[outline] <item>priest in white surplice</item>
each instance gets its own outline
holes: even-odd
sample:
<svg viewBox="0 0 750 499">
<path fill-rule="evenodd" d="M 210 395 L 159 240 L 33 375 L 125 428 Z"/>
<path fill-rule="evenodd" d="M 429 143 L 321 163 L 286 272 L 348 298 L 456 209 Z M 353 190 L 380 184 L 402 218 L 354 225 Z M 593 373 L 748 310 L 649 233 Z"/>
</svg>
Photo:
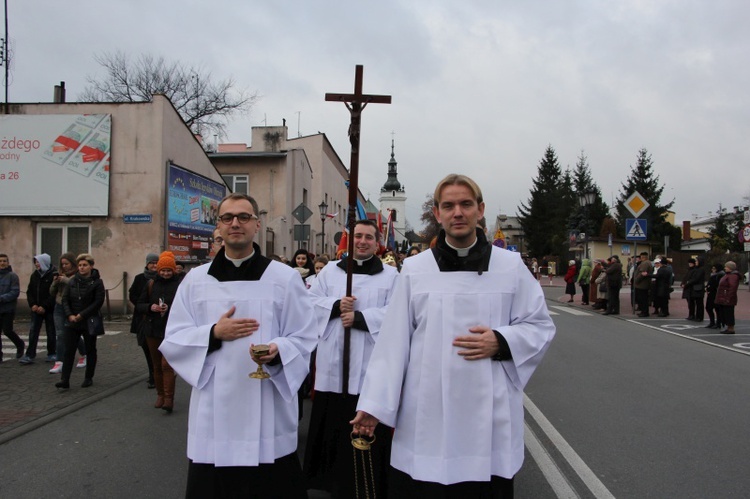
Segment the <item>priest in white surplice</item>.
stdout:
<svg viewBox="0 0 750 499">
<path fill-rule="evenodd" d="M 305 453 L 304 469 L 310 488 L 328 490 L 334 498 L 356 498 L 357 487 L 365 491 L 363 480 L 374 478 L 376 485 L 374 497 L 384 497 L 381 488 L 385 482 L 380 476 L 387 471 L 390 454 L 391 430 L 383 426 L 378 428 L 377 442 L 370 451 L 372 474 L 355 477 L 349 422 L 356 408 L 359 393 L 372 350 L 377 340 L 387 305 L 390 299 L 398 272 L 395 268 L 383 264 L 375 254 L 378 248 L 379 232 L 376 223 L 371 220 L 358 220 L 353 230 L 354 254 L 352 282 L 352 296 L 346 297 L 347 259 L 328 263 L 318 275 L 310 289 L 315 309 L 319 339 L 316 360 L 315 392 Z M 350 327 L 351 342 L 349 353 L 350 358 L 347 393 L 343 394 L 343 381 L 344 327 Z"/>
<path fill-rule="evenodd" d="M 521 466 L 524 455 L 523 430 L 523 389 L 541 360 L 555 332 L 541 288 L 517 254 L 492 246 L 476 225 L 485 212 L 481 191 L 474 181 L 464 175 L 448 175 L 435 189 L 433 213 L 442 227 L 435 248 L 406 259 L 384 319 L 369 365 L 353 422 L 354 432 L 371 435 L 378 421 L 395 428 L 392 447 L 389 497 L 513 497 L 513 478 Z"/>
<path fill-rule="evenodd" d="M 263 257 L 253 239 L 260 226 L 256 200 L 241 194 L 230 194 L 219 205 L 219 230 L 225 244 L 212 262 L 190 271 L 178 288 L 160 350 L 177 373 L 192 386 L 188 427 L 188 498 L 221 497 L 307 497 L 301 467 L 296 453 L 298 434 L 298 412 L 297 391 L 308 372 L 310 354 L 316 343 L 312 303 L 298 273 L 290 267 Z M 252 344 L 269 344 L 270 354 L 259 358 L 251 357 Z M 271 377 L 263 380 L 250 378 L 249 374 L 257 368 L 256 362 L 264 365 Z"/>
</svg>

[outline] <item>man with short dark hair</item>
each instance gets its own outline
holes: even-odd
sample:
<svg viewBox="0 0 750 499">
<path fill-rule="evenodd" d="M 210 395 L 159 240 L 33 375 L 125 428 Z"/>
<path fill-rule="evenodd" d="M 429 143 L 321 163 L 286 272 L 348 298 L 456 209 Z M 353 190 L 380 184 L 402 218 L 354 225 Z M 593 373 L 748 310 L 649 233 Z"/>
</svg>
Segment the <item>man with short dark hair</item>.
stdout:
<svg viewBox="0 0 750 499">
<path fill-rule="evenodd" d="M 310 291 L 316 311 L 318 340 L 316 363 L 315 390 L 304 466 L 309 488 L 328 490 L 334 498 L 355 498 L 357 487 L 365 491 L 363 478 L 370 478 L 369 473 L 356 476 L 352 456 L 349 422 L 355 410 L 369 359 L 376 343 L 398 273 L 394 267 L 383 264 L 376 254 L 380 237 L 377 225 L 371 220 L 356 221 L 353 231 L 353 256 L 352 296 L 346 297 L 347 270 L 348 258 L 328 263 L 313 281 Z M 373 497 L 383 497 L 384 476 L 390 457 L 391 429 L 381 425 L 377 432 L 377 445 L 373 447 L 371 453 L 375 486 Z M 348 391 L 343 394 L 343 345 L 346 326 L 350 328 Z"/>
<path fill-rule="evenodd" d="M 667 259 L 662 257 L 654 262 L 656 272 L 651 275 L 650 279 L 654 280 L 654 306 L 658 313 L 659 317 L 669 317 L 669 296 L 671 291 L 672 273 L 667 264 Z"/>
<path fill-rule="evenodd" d="M 704 319 L 704 307 L 705 283 L 706 279 L 704 263 L 704 258 L 701 256 L 694 259 L 695 265 L 690 273 L 688 278 L 684 284 L 688 295 L 688 302 L 689 320 L 701 323 Z"/>
<path fill-rule="evenodd" d="M 653 267 L 651 263 L 647 252 L 640 253 L 640 262 L 638 263 L 634 273 L 633 284 L 635 291 L 635 302 L 638 307 L 638 317 L 649 317 L 649 291 L 651 283 L 651 276 L 653 272 Z"/>
<path fill-rule="evenodd" d="M 617 255 L 614 255 L 609 258 L 607 267 L 605 268 L 607 288 L 607 311 L 602 315 L 619 315 L 620 311 L 620 291 L 622 287 L 623 278 L 622 273 L 622 265 Z"/>
<path fill-rule="evenodd" d="M 16 347 L 16 358 L 21 358 L 24 351 L 24 342 L 13 329 L 15 315 L 20 289 L 19 278 L 12 270 L 9 261 L 8 255 L 4 253 L 0 255 L 0 326 L 2 333 L 10 339 Z M 0 341 L 0 363 L 3 359 L 2 346 Z"/>
<path fill-rule="evenodd" d="M 395 428 L 388 486 L 391 497 L 513 497 L 513 478 L 524 460 L 523 390 L 556 333 L 540 286 L 526 268 L 519 254 L 493 246 L 477 226 L 485 211 L 481 190 L 471 178 L 453 174 L 440 181 L 435 191 L 433 213 L 441 227 L 435 248 L 406 259 L 392 296 L 366 374 L 353 424 L 353 432 L 370 436 L 379 422 Z"/>
<path fill-rule="evenodd" d="M 192 388 L 188 426 L 188 454 L 189 462 L 186 498 L 218 497 L 305 498 L 306 488 L 297 454 L 298 416 L 297 391 L 308 373 L 310 353 L 315 345 L 314 312 L 308 293 L 297 272 L 287 266 L 264 257 L 253 239 L 260 227 L 257 202 L 248 195 L 234 193 L 224 198 L 218 206 L 219 230 L 224 244 L 212 262 L 190 270 L 178 288 L 160 350 L 171 366 Z M 248 375 L 262 364 L 270 375 L 270 379 L 254 379 Z M 252 345 L 268 344 L 267 355 L 252 353 Z"/>
</svg>

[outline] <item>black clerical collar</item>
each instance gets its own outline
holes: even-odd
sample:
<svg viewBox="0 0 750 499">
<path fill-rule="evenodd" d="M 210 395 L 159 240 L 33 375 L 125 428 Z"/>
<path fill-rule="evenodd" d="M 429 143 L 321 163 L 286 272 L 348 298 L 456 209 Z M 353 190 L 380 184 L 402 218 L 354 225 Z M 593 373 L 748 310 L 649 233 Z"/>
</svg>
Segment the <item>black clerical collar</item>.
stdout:
<svg viewBox="0 0 750 499">
<path fill-rule="evenodd" d="M 237 268 L 225 255 L 225 249 L 222 247 L 215 257 L 207 273 L 221 282 L 236 281 L 254 281 L 259 280 L 272 260 L 261 255 L 260 248 L 257 244 L 253 243 L 254 254 Z"/>
<path fill-rule="evenodd" d="M 460 271 L 478 272 L 480 275 L 484 272 L 488 270 L 491 251 L 491 246 L 486 237 L 483 230 L 476 228 L 477 239 L 474 245 L 470 249 L 468 255 L 464 257 L 459 257 L 457 251 L 448 245 L 445 238 L 445 231 L 441 230 L 438 236 L 437 242 L 432 251 L 441 272 Z"/>
<path fill-rule="evenodd" d="M 353 274 L 375 275 L 383 271 L 383 265 L 381 260 L 373 255 L 372 257 L 367 260 L 361 261 L 355 259 L 354 263 L 352 266 L 353 270 Z M 340 260 L 337 264 L 337 266 L 346 272 L 347 270 L 347 261 L 348 257 L 347 257 Z"/>
</svg>

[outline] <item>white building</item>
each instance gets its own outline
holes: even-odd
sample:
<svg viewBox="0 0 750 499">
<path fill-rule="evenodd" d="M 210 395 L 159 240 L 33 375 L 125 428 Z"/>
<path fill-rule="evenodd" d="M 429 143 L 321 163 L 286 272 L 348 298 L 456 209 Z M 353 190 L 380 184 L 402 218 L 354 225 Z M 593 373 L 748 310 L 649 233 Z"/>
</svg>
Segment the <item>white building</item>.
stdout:
<svg viewBox="0 0 750 499">
<path fill-rule="evenodd" d="M 380 191 L 379 202 L 382 219 L 385 225 L 390 215 L 394 223 L 395 240 L 398 247 L 404 244 L 406 240 L 406 213 L 405 206 L 407 198 L 405 188 L 397 179 L 397 163 L 395 159 L 394 144 L 392 139 L 392 151 L 390 160 L 388 163 L 388 178 Z M 387 234 L 384 234 L 384 242 L 387 243 Z"/>
</svg>

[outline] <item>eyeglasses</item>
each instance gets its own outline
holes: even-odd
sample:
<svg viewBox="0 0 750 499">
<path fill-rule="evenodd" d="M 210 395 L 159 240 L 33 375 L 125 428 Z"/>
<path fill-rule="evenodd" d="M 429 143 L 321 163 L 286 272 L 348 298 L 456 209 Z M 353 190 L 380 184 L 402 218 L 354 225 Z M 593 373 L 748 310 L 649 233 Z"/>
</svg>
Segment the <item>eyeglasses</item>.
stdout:
<svg viewBox="0 0 750 499">
<path fill-rule="evenodd" d="M 219 244 L 220 246 L 223 242 L 223 238 L 219 237 L 215 237 L 212 242 L 215 244 Z"/>
<path fill-rule="evenodd" d="M 221 222 L 226 225 L 230 225 L 236 217 L 240 224 L 245 224 L 253 220 L 259 218 L 255 215 L 247 213 L 243 213 L 235 214 L 228 213 L 222 215 L 218 217 Z"/>
</svg>

